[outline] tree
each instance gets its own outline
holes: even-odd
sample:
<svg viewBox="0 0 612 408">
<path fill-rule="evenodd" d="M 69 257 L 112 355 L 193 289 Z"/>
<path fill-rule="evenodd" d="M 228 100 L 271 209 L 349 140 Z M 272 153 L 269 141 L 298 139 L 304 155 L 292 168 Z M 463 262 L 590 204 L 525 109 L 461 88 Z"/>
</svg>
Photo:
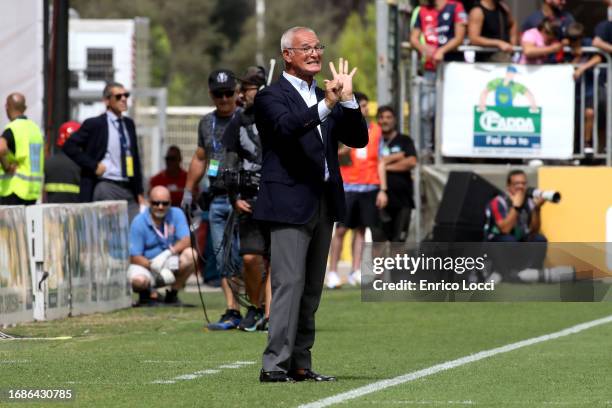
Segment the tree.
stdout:
<svg viewBox="0 0 612 408">
<path fill-rule="evenodd" d="M 71 0 L 71 6 L 79 12 L 82 18 L 133 18 L 138 15 L 150 18 L 151 30 L 151 73 L 154 86 L 164 86 L 169 88 L 169 100 L 171 104 L 190 105 L 210 104 L 207 81 L 209 73 L 214 69 L 223 68 L 230 69 L 239 76 L 251 65 L 255 64 L 256 45 L 255 28 L 255 0 L 182 0 L 178 1 L 156 0 L 139 0 L 104 2 L 96 0 Z M 366 3 L 372 0 L 340 0 L 332 2 L 325 0 L 313 0 L 309 2 L 298 0 L 270 1 L 266 0 L 265 42 L 263 49 L 264 59 L 276 58 L 279 65 L 276 70 L 277 75 L 282 67 L 279 43 L 280 37 L 287 28 L 298 25 L 305 25 L 315 29 L 326 49 L 325 60 L 339 54 L 335 40 L 343 28 L 348 12 L 363 10 Z M 330 77 L 326 63 L 321 77 Z M 358 78 L 364 76 L 362 70 Z"/>
<path fill-rule="evenodd" d="M 364 93 L 372 100 L 376 97 L 376 64 L 377 60 L 376 47 L 376 13 L 375 4 L 369 3 L 366 9 L 365 19 L 355 12 L 350 14 L 342 31 L 339 36 L 337 43 L 338 50 L 337 54 L 349 60 L 350 65 L 358 67 L 358 72 L 354 79 L 354 89 Z"/>
</svg>

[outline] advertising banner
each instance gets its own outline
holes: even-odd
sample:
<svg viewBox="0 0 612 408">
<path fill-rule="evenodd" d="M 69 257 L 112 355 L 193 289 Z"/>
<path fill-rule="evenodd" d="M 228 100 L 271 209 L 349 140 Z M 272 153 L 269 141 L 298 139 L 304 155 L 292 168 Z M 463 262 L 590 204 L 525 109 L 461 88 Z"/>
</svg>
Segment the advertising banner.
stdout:
<svg viewBox="0 0 612 408">
<path fill-rule="evenodd" d="M 26 235 L 25 207 L 19 206 L 1 206 L 0 211 L 0 325 L 33 320 L 32 307 L 32 282 L 29 265 L 28 250 Z"/>
<path fill-rule="evenodd" d="M 449 157 L 526 158 L 567 159 L 572 156 L 574 133 L 574 91 L 573 68 L 568 65 L 550 65 L 534 66 L 499 64 L 483 64 L 449 63 L 444 68 L 442 119 L 442 155 Z"/>
</svg>

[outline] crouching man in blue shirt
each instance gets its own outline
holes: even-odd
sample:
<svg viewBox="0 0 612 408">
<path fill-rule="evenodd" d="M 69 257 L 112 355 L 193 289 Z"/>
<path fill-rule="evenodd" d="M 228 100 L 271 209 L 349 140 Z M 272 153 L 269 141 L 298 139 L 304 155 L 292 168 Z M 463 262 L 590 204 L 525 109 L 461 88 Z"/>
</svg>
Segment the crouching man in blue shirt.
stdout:
<svg viewBox="0 0 612 408">
<path fill-rule="evenodd" d="M 146 306 L 156 304 L 157 299 L 150 294 L 158 294 L 153 289 L 165 286 L 171 286 L 166 291 L 164 303 L 177 305 L 181 304 L 177 296 L 178 290 L 183 288 L 189 275 L 195 271 L 195 263 L 196 255 L 190 244 L 190 238 L 189 229 L 185 215 L 179 208 L 171 207 L 171 198 L 169 190 L 163 186 L 157 186 L 150 191 L 150 209 L 140 214 L 133 220 L 130 230 L 130 265 L 128 271 L 128 277 L 134 291 L 138 293 L 140 298 L 138 305 Z"/>
</svg>

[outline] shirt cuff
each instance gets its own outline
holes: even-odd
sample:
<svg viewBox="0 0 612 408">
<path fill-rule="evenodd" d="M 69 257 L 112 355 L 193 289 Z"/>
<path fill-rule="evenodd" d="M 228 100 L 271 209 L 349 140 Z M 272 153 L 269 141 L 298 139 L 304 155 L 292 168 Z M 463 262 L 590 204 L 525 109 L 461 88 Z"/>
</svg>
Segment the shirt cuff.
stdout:
<svg viewBox="0 0 612 408">
<path fill-rule="evenodd" d="M 324 122 L 327 118 L 327 117 L 331 112 L 331 111 L 327 106 L 325 102 L 325 98 L 318 103 L 318 108 L 319 118 L 321 122 Z"/>
<path fill-rule="evenodd" d="M 344 101 L 340 102 L 341 106 L 345 107 L 343 108 L 354 109 L 358 109 L 359 107 L 354 95 L 353 96 L 352 100 Z"/>
</svg>

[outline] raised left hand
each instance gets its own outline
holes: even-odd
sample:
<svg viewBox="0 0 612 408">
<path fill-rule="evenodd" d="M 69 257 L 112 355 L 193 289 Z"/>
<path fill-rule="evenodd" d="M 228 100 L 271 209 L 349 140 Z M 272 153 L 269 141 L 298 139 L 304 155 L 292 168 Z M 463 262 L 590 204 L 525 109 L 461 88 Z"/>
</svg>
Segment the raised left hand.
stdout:
<svg viewBox="0 0 612 408">
<path fill-rule="evenodd" d="M 545 200 L 543 198 L 539 197 L 534 199 L 534 204 L 537 209 L 541 208 L 545 202 Z"/>
<path fill-rule="evenodd" d="M 329 64 L 333 77 L 333 80 L 336 80 L 343 85 L 342 86 L 340 94 L 340 101 L 347 101 L 353 99 L 353 86 L 352 81 L 357 69 L 355 66 L 349 74 L 349 65 L 348 60 L 342 59 L 344 58 L 339 58 L 338 68 L 337 71 L 332 61 Z"/>
</svg>

